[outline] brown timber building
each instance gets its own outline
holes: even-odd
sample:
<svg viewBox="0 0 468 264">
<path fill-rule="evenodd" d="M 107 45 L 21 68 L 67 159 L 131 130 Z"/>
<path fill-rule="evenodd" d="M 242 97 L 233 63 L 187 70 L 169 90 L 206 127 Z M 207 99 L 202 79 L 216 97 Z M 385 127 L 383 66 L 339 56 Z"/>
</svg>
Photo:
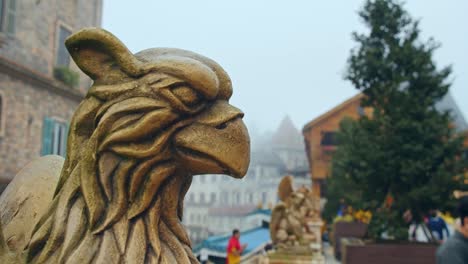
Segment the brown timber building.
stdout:
<svg viewBox="0 0 468 264">
<path fill-rule="evenodd" d="M 316 118 L 304 126 L 303 130 L 303 134 L 306 146 L 306 152 L 309 163 L 311 177 L 312 179 L 314 192 L 322 197 L 326 196 L 326 183 L 327 179 L 330 175 L 331 165 L 331 156 L 338 146 L 335 135 L 339 128 L 339 125 L 343 118 L 348 117 L 353 119 L 357 119 L 363 115 L 370 115 L 373 109 L 364 109 L 359 105 L 363 94 L 358 94 L 347 100 L 325 113 Z M 461 112 L 458 108 L 450 93 L 449 93 L 435 106 L 441 111 L 450 110 L 454 119 L 457 132 L 466 132 L 467 136 L 465 140 L 465 146 L 467 149 L 464 156 L 468 157 L 468 126 Z"/>
</svg>

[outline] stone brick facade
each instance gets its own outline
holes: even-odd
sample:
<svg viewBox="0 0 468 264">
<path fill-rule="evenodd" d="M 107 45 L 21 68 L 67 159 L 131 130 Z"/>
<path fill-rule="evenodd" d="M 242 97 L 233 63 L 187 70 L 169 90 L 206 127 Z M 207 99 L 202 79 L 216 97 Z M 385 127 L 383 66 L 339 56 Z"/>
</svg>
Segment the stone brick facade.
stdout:
<svg viewBox="0 0 468 264">
<path fill-rule="evenodd" d="M 84 27 L 95 26 L 99 27 L 101 23 L 102 0 L 4 0 L 0 4 L 8 5 L 13 1 L 15 5 L 14 34 L 9 33 L 4 28 L 0 28 L 0 135 L 0 183 L 7 183 L 28 162 L 40 156 L 42 147 L 44 118 L 51 118 L 68 123 L 72 115 L 91 83 L 90 79 L 82 73 L 71 60 L 69 69 L 80 74 L 78 87 L 73 88 L 55 79 L 53 73 L 56 66 L 59 32 L 61 26 L 72 32 L 76 31 Z"/>
</svg>

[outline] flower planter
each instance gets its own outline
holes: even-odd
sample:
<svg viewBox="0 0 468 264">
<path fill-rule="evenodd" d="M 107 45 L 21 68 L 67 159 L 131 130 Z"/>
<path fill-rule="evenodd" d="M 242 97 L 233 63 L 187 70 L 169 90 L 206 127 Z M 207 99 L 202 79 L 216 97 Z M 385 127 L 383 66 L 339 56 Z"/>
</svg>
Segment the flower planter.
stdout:
<svg viewBox="0 0 468 264">
<path fill-rule="evenodd" d="M 336 222 L 333 226 L 333 232 L 332 239 L 335 257 L 335 258 L 340 259 L 341 257 L 341 238 L 347 237 L 356 238 L 364 238 L 367 232 L 367 224 L 359 222 Z"/>
<path fill-rule="evenodd" d="M 342 264 L 358 264 L 367 263 L 390 264 L 435 264 L 436 262 L 435 255 L 438 244 L 418 243 L 412 243 L 408 242 L 404 243 L 357 243 L 353 242 L 348 244 L 346 239 L 344 239 L 342 248 Z"/>
</svg>

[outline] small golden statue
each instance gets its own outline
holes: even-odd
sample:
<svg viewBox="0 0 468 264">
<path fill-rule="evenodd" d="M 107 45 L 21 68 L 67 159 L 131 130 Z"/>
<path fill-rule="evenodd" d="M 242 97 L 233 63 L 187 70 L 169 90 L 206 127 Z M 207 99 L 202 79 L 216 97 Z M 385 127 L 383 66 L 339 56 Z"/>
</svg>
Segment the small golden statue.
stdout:
<svg viewBox="0 0 468 264">
<path fill-rule="evenodd" d="M 176 49 L 148 49 L 133 55 L 114 35 L 101 29 L 90 28 L 79 31 L 66 40 L 66 45 L 74 61 L 94 82 L 86 97 L 79 106 L 71 122 L 65 162 L 56 157 L 47 156 L 26 166 L 15 178 L 0 199 L 3 229 L 0 233 L 0 263 L 198 263 L 192 252 L 190 239 L 181 223 L 184 197 L 195 174 L 227 174 L 237 178 L 245 176 L 249 163 L 250 143 L 247 129 L 242 121 L 243 113 L 228 103 L 232 90 L 230 78 L 218 64 L 207 58 L 188 51 Z"/>
<path fill-rule="evenodd" d="M 286 252 L 295 252 L 300 253 L 310 251 L 314 244 L 320 247 L 321 239 L 320 228 L 321 224 L 320 213 L 320 199 L 312 194 L 311 190 L 303 186 L 294 192 L 292 181 L 292 176 L 286 176 L 281 181 L 278 188 L 278 194 L 280 201 L 273 209 L 270 225 L 270 233 L 272 241 L 277 249 Z"/>
</svg>

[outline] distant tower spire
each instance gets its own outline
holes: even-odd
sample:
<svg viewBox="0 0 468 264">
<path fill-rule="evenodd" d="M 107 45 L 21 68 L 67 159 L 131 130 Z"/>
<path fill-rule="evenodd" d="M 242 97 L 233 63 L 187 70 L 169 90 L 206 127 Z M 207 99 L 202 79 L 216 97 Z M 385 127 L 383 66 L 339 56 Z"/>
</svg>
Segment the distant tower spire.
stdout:
<svg viewBox="0 0 468 264">
<path fill-rule="evenodd" d="M 272 138 L 272 148 L 286 148 L 291 149 L 304 150 L 304 145 L 301 133 L 299 131 L 295 126 L 292 121 L 288 114 L 282 120 L 278 128 L 274 134 Z"/>
</svg>

